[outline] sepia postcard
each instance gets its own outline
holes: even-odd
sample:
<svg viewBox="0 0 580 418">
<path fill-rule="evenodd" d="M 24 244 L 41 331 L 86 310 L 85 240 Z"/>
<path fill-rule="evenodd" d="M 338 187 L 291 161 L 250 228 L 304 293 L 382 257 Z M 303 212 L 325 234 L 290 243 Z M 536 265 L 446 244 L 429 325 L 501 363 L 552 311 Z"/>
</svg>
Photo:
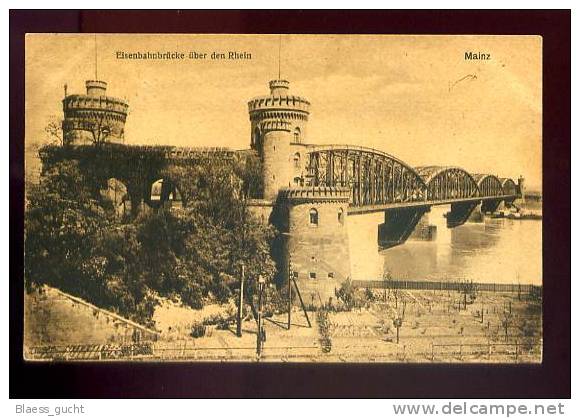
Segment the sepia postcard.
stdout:
<svg viewBox="0 0 580 418">
<path fill-rule="evenodd" d="M 33 361 L 133 361 L 367 363 L 541 363 L 543 350 L 542 301 L 542 40 L 541 36 L 423 35 L 307 35 L 27 34 L 25 45 L 25 168 L 24 360 Z"/>
</svg>

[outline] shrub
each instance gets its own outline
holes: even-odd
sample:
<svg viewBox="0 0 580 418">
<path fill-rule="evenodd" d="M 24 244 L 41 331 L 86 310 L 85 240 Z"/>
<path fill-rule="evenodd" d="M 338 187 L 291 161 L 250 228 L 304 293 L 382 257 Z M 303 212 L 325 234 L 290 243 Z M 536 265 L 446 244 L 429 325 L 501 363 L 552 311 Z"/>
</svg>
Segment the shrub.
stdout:
<svg viewBox="0 0 580 418">
<path fill-rule="evenodd" d="M 287 289 L 284 294 L 273 286 L 272 287 L 268 286 L 265 290 L 264 295 L 265 302 L 263 306 L 264 314 L 266 316 L 271 316 L 275 314 L 280 314 L 288 312 L 288 306 Z"/>
<path fill-rule="evenodd" d="M 319 339 L 323 353 L 329 353 L 332 348 L 332 342 L 330 334 L 330 321 L 328 316 L 328 312 L 324 309 L 319 309 L 317 312 L 317 317 L 320 339 Z"/>
<path fill-rule="evenodd" d="M 206 326 L 202 323 L 196 322 L 192 324 L 191 329 L 191 334 L 190 332 L 191 337 L 195 338 L 199 338 L 205 336 L 206 330 Z"/>
<path fill-rule="evenodd" d="M 335 290 L 335 294 L 338 299 L 343 302 L 347 309 L 347 310 L 351 310 L 355 305 L 355 290 L 350 279 L 348 279 L 342 283 L 339 289 Z"/>
</svg>

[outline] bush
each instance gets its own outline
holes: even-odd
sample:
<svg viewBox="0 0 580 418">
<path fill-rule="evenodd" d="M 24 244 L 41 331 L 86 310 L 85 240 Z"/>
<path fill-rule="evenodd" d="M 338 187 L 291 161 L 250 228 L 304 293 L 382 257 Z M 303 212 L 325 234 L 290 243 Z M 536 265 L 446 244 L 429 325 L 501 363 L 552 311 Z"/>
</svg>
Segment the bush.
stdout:
<svg viewBox="0 0 580 418">
<path fill-rule="evenodd" d="M 197 322 L 192 324 L 191 329 L 191 334 L 190 332 L 191 337 L 195 338 L 199 338 L 205 336 L 206 330 L 206 326 L 202 323 Z"/>
<path fill-rule="evenodd" d="M 342 283 L 339 289 L 335 290 L 335 294 L 338 299 L 343 302 L 347 309 L 347 310 L 351 310 L 355 305 L 355 290 L 350 279 L 348 279 Z"/>
<path fill-rule="evenodd" d="M 324 309 L 317 310 L 317 318 L 319 330 L 320 338 L 320 342 L 323 353 L 329 353 L 332 348 L 332 342 L 330 334 L 330 321 L 328 316 L 328 312 Z"/>
<path fill-rule="evenodd" d="M 288 305 L 287 290 L 284 294 L 273 286 L 272 287 L 268 286 L 265 290 L 264 295 L 265 299 L 265 303 L 263 306 L 264 316 L 271 316 L 275 314 L 280 314 L 288 312 Z"/>
</svg>

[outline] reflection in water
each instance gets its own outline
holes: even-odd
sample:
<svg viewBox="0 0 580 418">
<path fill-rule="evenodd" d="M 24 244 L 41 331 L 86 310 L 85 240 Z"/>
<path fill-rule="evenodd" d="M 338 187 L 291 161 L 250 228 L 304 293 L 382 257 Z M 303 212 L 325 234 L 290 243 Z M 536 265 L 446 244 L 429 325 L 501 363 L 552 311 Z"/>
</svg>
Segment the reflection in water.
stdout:
<svg viewBox="0 0 580 418">
<path fill-rule="evenodd" d="M 402 245 L 379 252 L 376 239 L 377 225 L 382 222 L 382 214 L 349 217 L 349 232 L 351 240 L 351 262 L 354 279 L 380 279 L 383 271 L 388 270 L 396 278 L 418 280 L 455 280 L 465 278 L 478 282 L 519 283 L 542 284 L 542 222 L 534 220 L 486 219 L 481 223 L 468 223 L 456 228 L 448 229 L 443 214 L 450 209 L 446 207 L 434 207 L 429 215 L 429 222 L 437 226 L 436 241 L 408 241 Z"/>
</svg>

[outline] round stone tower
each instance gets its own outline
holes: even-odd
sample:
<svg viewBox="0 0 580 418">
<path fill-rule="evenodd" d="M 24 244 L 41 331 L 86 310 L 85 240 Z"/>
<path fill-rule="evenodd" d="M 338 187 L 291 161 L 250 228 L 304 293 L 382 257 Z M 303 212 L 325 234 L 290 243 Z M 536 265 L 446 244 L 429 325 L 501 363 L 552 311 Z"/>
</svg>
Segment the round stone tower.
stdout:
<svg viewBox="0 0 580 418">
<path fill-rule="evenodd" d="M 263 162 L 264 199 L 275 200 L 280 189 L 284 187 L 303 185 L 304 180 L 306 160 L 304 151 L 306 134 L 306 125 L 308 120 L 310 103 L 306 99 L 290 94 L 289 89 L 289 82 L 285 80 L 273 80 L 269 82 L 270 94 L 265 96 L 256 97 L 248 102 L 248 106 L 251 125 L 251 148 L 257 151 Z"/>
<path fill-rule="evenodd" d="M 276 199 L 281 188 L 290 186 L 291 178 L 289 159 L 291 154 L 290 145 L 290 137 L 291 125 L 289 122 L 281 120 L 265 120 L 260 125 L 262 148 L 262 174 L 264 181 L 264 199 L 272 201 Z"/>
<path fill-rule="evenodd" d="M 78 145 L 107 142 L 124 143 L 124 128 L 128 111 L 128 104 L 123 100 L 106 95 L 107 82 L 89 79 L 86 83 L 86 95 L 67 95 L 65 86 L 65 96 L 63 104 L 64 119 L 62 125 L 64 141 L 65 145 Z"/>
</svg>

